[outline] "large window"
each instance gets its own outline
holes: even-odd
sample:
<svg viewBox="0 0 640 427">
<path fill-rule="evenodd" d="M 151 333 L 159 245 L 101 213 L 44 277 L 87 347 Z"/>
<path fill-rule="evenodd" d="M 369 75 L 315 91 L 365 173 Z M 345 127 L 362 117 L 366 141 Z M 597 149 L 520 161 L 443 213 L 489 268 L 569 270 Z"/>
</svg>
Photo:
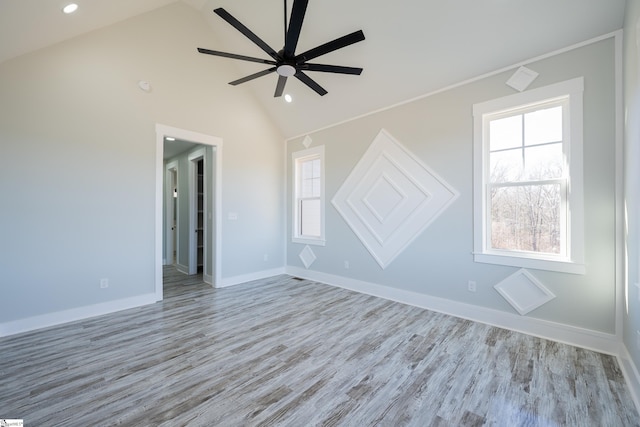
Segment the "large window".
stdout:
<svg viewBox="0 0 640 427">
<path fill-rule="evenodd" d="M 475 261 L 575 273 L 584 273 L 583 248 L 582 155 L 582 78 L 474 105 L 475 142 L 475 236 L 474 249 Z"/>
<path fill-rule="evenodd" d="M 300 243 L 325 245 L 324 230 L 324 147 L 321 146 L 293 153 L 293 167 L 294 175 L 293 179 L 294 185 L 293 192 L 294 196 L 293 205 L 293 241 Z"/>
</svg>

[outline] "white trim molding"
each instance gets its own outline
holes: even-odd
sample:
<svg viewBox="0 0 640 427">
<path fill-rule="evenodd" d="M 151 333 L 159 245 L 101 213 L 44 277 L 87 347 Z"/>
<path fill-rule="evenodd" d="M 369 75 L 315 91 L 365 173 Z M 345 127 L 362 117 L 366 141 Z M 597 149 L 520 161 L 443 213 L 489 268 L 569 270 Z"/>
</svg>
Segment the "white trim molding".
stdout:
<svg viewBox="0 0 640 427">
<path fill-rule="evenodd" d="M 133 297 L 91 305 L 40 315 L 3 323 L 0 324 L 0 337 L 3 337 L 66 323 L 85 319 L 155 303 L 156 301 L 156 293 L 151 293 Z"/>
<path fill-rule="evenodd" d="M 174 263 L 174 250 L 175 252 L 175 263 L 179 258 L 179 251 L 180 231 L 178 227 L 176 230 L 176 237 L 174 241 L 173 237 L 173 228 L 176 227 L 180 220 L 180 211 L 174 204 L 174 200 L 173 189 L 170 185 L 177 184 L 179 173 L 179 162 L 175 161 L 170 161 L 165 166 L 165 214 L 165 252 L 163 265 L 170 265 Z M 175 172 L 175 183 L 172 176 Z M 175 216 L 176 224 L 172 223 Z"/>
<path fill-rule="evenodd" d="M 636 408 L 640 408 L 640 375 L 626 346 L 621 344 L 619 354 L 617 359 L 626 381 Z"/>
<path fill-rule="evenodd" d="M 237 285 L 246 283 L 251 281 L 260 280 L 271 277 L 280 275 L 285 274 L 285 268 L 277 268 L 275 269 L 265 270 L 241 275 L 224 278 L 217 282 L 215 286 L 217 288 L 223 288 Z"/>
</svg>

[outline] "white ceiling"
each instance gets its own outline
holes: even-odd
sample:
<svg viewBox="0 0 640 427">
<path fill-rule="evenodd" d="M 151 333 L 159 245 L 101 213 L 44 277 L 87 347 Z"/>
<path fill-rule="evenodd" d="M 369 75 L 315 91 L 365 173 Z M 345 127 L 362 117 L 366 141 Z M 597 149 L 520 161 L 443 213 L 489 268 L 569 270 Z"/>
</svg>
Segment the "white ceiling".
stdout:
<svg viewBox="0 0 640 427">
<path fill-rule="evenodd" d="M 281 98 L 273 99 L 277 75 L 273 74 L 245 83 L 287 137 L 298 135 L 416 97 L 453 84 L 622 28 L 626 0 L 404 0 L 396 2 L 385 0 L 310 0 L 298 47 L 298 53 L 359 29 L 363 29 L 366 40 L 318 58 L 312 62 L 365 68 L 361 76 L 340 75 L 315 72 L 307 73 L 329 92 L 322 98 L 294 78 L 289 79 L 285 91 L 294 97 L 294 103 L 288 104 Z M 59 12 L 66 0 L 0 0 L 0 62 L 168 4 L 175 0 L 75 0 L 81 6 L 74 15 L 66 16 Z M 283 46 L 283 0 L 180 0 L 200 11 L 213 30 L 212 42 L 199 47 L 267 58 L 266 54 L 211 11 L 222 6 L 277 51 Z M 237 68 L 239 78 L 269 67 L 258 64 L 210 56 L 212 71 L 217 61 L 232 61 Z"/>
</svg>

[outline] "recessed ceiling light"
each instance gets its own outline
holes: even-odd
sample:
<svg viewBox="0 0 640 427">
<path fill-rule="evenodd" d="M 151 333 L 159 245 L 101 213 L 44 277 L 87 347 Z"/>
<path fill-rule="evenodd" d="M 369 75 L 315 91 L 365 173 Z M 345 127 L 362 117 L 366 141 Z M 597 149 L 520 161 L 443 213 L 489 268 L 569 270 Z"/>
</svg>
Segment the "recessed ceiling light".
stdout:
<svg viewBox="0 0 640 427">
<path fill-rule="evenodd" d="M 284 98 L 287 103 L 291 103 L 292 101 L 292 96 L 290 94 L 286 94 L 285 93 Z"/>
<path fill-rule="evenodd" d="M 175 141 L 175 138 L 173 137 L 166 137 L 165 139 L 168 141 Z"/>
<path fill-rule="evenodd" d="M 70 14 L 74 12 L 78 9 L 78 5 L 74 3 L 72 3 L 67 5 L 62 9 L 63 13 L 68 14 Z"/>
</svg>

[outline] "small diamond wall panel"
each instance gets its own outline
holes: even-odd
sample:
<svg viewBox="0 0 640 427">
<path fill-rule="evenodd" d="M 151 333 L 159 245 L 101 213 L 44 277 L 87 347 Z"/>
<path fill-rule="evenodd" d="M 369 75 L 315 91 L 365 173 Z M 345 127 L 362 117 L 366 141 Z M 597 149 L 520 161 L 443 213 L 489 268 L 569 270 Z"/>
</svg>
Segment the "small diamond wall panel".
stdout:
<svg viewBox="0 0 640 427">
<path fill-rule="evenodd" d="M 521 269 L 511 275 L 494 286 L 495 289 L 518 311 L 520 315 L 524 315 L 554 299 L 555 295 L 548 289 L 535 277 L 525 269 Z"/>
<path fill-rule="evenodd" d="M 334 206 L 381 267 L 385 268 L 434 220 L 458 197 L 457 191 L 421 162 L 386 131 L 382 129 L 332 200 Z"/>
<path fill-rule="evenodd" d="M 538 77 L 539 73 L 536 72 L 521 65 L 516 71 L 510 78 L 506 83 L 506 84 L 515 89 L 521 92 L 523 91 Z"/>
<path fill-rule="evenodd" d="M 307 244 L 300 253 L 299 256 L 305 267 L 307 269 L 315 262 L 316 258 L 316 256 L 312 249 Z"/>
</svg>

